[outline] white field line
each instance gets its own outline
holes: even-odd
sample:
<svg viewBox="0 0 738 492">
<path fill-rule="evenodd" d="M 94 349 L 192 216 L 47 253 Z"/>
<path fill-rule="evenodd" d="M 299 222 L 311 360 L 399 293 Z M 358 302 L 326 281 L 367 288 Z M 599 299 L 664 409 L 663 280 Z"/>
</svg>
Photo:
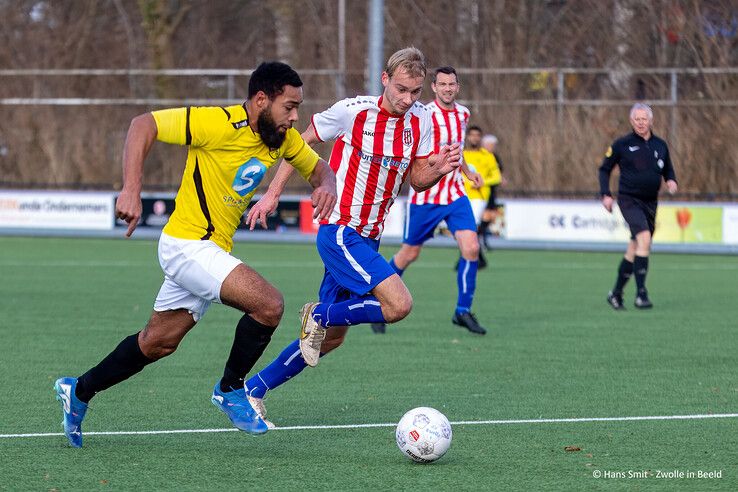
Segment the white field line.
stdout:
<svg viewBox="0 0 738 492">
<path fill-rule="evenodd" d="M 451 422 L 452 425 L 494 425 L 527 424 L 574 423 L 601 422 L 617 422 L 648 421 L 723 419 L 728 418 L 738 418 L 738 413 L 720 414 L 669 415 L 657 416 L 592 417 L 574 418 L 528 419 L 496 420 L 458 421 Z M 185 429 L 138 431 L 99 431 L 85 432 L 84 436 L 149 435 L 180 434 L 190 434 L 236 432 L 236 428 L 219 428 L 217 429 Z M 320 425 L 289 426 L 277 427 L 271 430 L 278 431 L 311 430 L 347 430 L 367 428 L 379 428 L 394 427 L 397 423 L 376 423 L 372 424 Z M 62 436 L 62 433 L 24 433 L 20 434 L 0 434 L 0 438 L 22 438 Z"/>
<path fill-rule="evenodd" d="M 156 258 L 151 261 L 107 260 L 45 260 L 41 259 L 32 261 L 5 259 L 0 261 L 0 267 L 41 268 L 58 268 L 81 267 L 106 268 L 153 268 L 156 264 Z M 605 264 L 573 263 L 575 262 L 559 263 L 525 264 L 503 262 L 498 264 L 492 263 L 492 269 L 510 270 L 611 270 L 613 265 Z M 730 263 L 696 263 L 684 265 L 674 265 L 666 264 L 657 266 L 657 270 L 686 271 L 738 270 L 738 261 Z M 246 258 L 245 263 L 255 268 L 286 268 L 290 269 L 299 268 L 323 268 L 323 264 L 317 261 L 305 262 L 288 261 L 284 262 L 250 262 Z M 419 262 L 413 265 L 412 269 L 439 269 L 448 270 L 450 263 Z"/>
</svg>

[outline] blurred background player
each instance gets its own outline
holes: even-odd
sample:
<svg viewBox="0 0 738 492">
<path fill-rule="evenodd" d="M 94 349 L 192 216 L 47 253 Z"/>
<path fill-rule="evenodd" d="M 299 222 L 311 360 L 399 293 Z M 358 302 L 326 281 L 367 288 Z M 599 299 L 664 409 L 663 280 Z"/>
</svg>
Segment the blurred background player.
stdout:
<svg viewBox="0 0 738 492">
<path fill-rule="evenodd" d="M 409 176 L 412 187 L 420 192 L 429 188 L 460 165 L 461 151 L 458 143 L 433 147 L 433 129 L 429 112 L 419 101 L 426 73 L 424 55 L 413 47 L 400 50 L 390 57 L 382 75 L 383 96 L 362 96 L 341 100 L 325 111 L 314 115 L 302 137 L 309 143 L 335 140 L 329 164 L 336 173 L 338 200 L 331 214 L 320 225 L 317 238 L 317 249 L 326 268 L 319 291 L 319 303 L 307 303 L 301 310 L 301 336 L 285 348 L 275 360 L 246 382 L 249 400 L 263 418 L 267 415 L 262 399 L 267 390 L 275 388 L 297 375 L 308 365 L 317 366 L 319 358 L 343 344 L 349 325 L 400 321 L 411 311 L 412 297 L 402 280 L 378 251 L 385 218 L 405 179 Z M 281 165 L 269 189 L 248 215 L 247 220 L 252 228 L 257 218 L 265 224 L 267 215 L 272 212 L 292 170 L 289 166 Z"/>
<path fill-rule="evenodd" d="M 487 204 L 483 213 L 479 229 L 479 234 L 486 249 L 490 249 L 488 240 L 492 233 L 499 234 L 502 228 L 502 216 L 500 212 L 500 207 L 497 201 L 497 187 L 506 185 L 507 181 L 504 175 L 503 163 L 497 151 L 498 138 L 494 135 L 490 134 L 485 134 L 482 138 L 482 147 L 494 156 L 496 166 L 499 172 L 499 182 L 491 186 Z"/>
<path fill-rule="evenodd" d="M 496 146 L 498 142 L 498 138 L 492 134 L 484 134 L 481 141 L 481 145 L 483 148 L 497 157 L 496 152 Z"/>
<path fill-rule="evenodd" d="M 298 107 L 303 102 L 302 80 L 286 63 L 262 63 L 251 75 L 246 103 L 225 107 L 192 107 L 161 110 L 143 114 L 133 119 L 128 132 L 123 155 L 124 186 L 116 202 L 116 216 L 128 223 L 127 237 L 134 232 L 142 212 L 141 193 L 144 161 L 156 140 L 189 147 L 182 182 L 176 197 L 176 208 L 162 232 L 158 252 L 165 278 L 154 304 L 153 311 L 144 329 L 126 338 L 102 361 L 78 378 L 64 377 L 56 381 L 55 390 L 62 405 L 64 433 L 73 447 L 82 447 L 82 423 L 90 400 L 98 393 L 131 377 L 150 364 L 173 353 L 185 336 L 203 316 L 212 302 L 229 305 L 244 313 L 237 325 L 233 344 L 221 379 L 215 384 L 211 401 L 229 417 L 235 427 L 252 434 L 263 434 L 268 428 L 246 399 L 243 380 L 268 345 L 283 313 L 282 294 L 254 270 L 230 254 L 236 229 L 266 171 L 282 155 L 314 187 L 313 200 L 316 216 L 327 217 L 336 201 L 335 177 L 329 166 L 307 145 L 292 126 L 298 116 Z"/>
<path fill-rule="evenodd" d="M 467 129 L 466 142 L 463 153 L 466 164 L 480 174 L 483 180 L 483 186 L 477 187 L 475 182 L 465 177 L 465 185 L 467 194 L 471 201 L 475 219 L 478 224 L 478 236 L 488 248 L 485 235 L 489 233 L 489 220 L 485 221 L 485 214 L 489 212 L 490 204 L 496 204 L 492 191 L 501 181 L 501 174 L 494 155 L 481 146 L 482 138 L 482 130 L 477 126 L 471 126 Z M 484 268 L 487 262 L 481 249 L 480 252 L 479 267 Z"/>
<path fill-rule="evenodd" d="M 606 210 L 612 214 L 613 198 L 609 188 L 610 175 L 615 165 L 619 166 L 620 173 L 617 204 L 631 231 L 631 238 L 618 270 L 615 285 L 606 298 L 608 303 L 615 310 L 624 309 L 622 294 L 628 279 L 635 273 L 637 289 L 634 304 L 636 308 L 645 309 L 653 307 L 646 288 L 646 278 L 648 270 L 650 248 L 655 227 L 658 194 L 663 180 L 670 194 L 675 193 L 678 188 L 676 177 L 666 142 L 652 133 L 653 115 L 652 109 L 646 104 L 636 103 L 631 109 L 629 118 L 633 131 L 615 141 L 607 150 L 602 164 L 599 169 L 599 180 L 602 203 Z"/>
<path fill-rule="evenodd" d="M 479 187 L 483 185 L 482 177 L 477 172 L 473 171 L 462 161 L 461 167 L 442 177 L 438 183 L 428 190 L 421 192 L 410 189 L 404 237 L 402 247 L 389 262 L 400 276 L 418 257 L 425 242 L 433 237 L 436 228 L 443 220 L 457 242 L 461 254 L 457 274 L 458 296 L 452 319 L 453 323 L 477 334 L 486 334 L 486 329 L 480 325 L 471 309 L 475 291 L 480 249 L 477 233 L 477 224 L 463 183 L 462 172 Z M 465 131 L 470 115 L 469 109 L 455 102 L 460 88 L 455 68 L 448 66 L 435 69 L 431 86 L 436 98 L 425 106 L 431 111 L 433 126 L 433 145 L 436 152 L 444 145 L 457 144 L 463 147 Z M 375 323 L 371 326 L 375 333 L 385 333 L 385 326 L 381 323 Z"/>
</svg>

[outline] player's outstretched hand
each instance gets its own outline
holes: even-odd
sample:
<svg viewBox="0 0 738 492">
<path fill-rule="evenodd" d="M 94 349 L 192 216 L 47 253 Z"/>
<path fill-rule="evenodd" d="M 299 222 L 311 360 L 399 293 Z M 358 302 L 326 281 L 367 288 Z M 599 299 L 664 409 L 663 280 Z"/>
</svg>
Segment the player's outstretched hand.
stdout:
<svg viewBox="0 0 738 492">
<path fill-rule="evenodd" d="M 455 144 L 441 146 L 438 153 L 438 158 L 436 165 L 439 173 L 444 175 L 461 166 L 461 147 L 459 143 L 453 143 Z"/>
<path fill-rule="evenodd" d="M 676 181 L 672 180 L 668 180 L 666 183 L 668 193 L 672 195 L 676 193 L 678 189 L 678 185 Z"/>
<path fill-rule="evenodd" d="M 124 220 L 129 225 L 126 233 L 126 237 L 130 237 L 136 228 L 141 217 L 142 211 L 142 204 L 140 196 L 140 193 L 133 192 L 123 189 L 116 200 L 115 215 L 118 219 Z"/>
<path fill-rule="evenodd" d="M 483 185 L 484 187 L 484 180 L 481 175 L 478 172 L 472 171 L 468 177 L 472 182 L 473 188 L 476 189 L 480 189 Z"/>
<path fill-rule="evenodd" d="M 320 186 L 315 188 L 312 194 L 312 205 L 314 209 L 313 219 L 323 220 L 328 218 L 332 211 L 337 201 L 337 196 L 335 186 Z"/>
<path fill-rule="evenodd" d="M 277 208 L 279 197 L 268 190 L 249 210 L 246 217 L 245 222 L 249 227 L 249 230 L 254 230 L 257 223 L 260 223 L 263 228 L 267 230 L 267 217 L 275 212 Z"/>
<path fill-rule="evenodd" d="M 612 213 L 613 203 L 614 201 L 612 196 L 604 195 L 602 198 L 602 203 L 605 209 L 610 213 Z"/>
</svg>

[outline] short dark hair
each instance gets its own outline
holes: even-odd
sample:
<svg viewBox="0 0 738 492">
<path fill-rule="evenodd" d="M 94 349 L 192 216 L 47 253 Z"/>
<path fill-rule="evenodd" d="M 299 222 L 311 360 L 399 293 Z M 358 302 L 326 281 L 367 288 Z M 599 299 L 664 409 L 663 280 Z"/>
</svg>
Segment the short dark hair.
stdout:
<svg viewBox="0 0 738 492">
<path fill-rule="evenodd" d="M 437 82 L 436 81 L 437 76 L 439 73 L 443 73 L 448 75 L 453 74 L 458 82 L 458 76 L 455 69 L 453 67 L 449 66 L 443 66 L 435 69 L 434 72 L 433 79 L 433 83 Z"/>
<path fill-rule="evenodd" d="M 467 134 L 472 131 L 479 131 L 477 132 L 483 133 L 481 128 L 479 126 L 473 125 L 469 125 L 466 130 Z"/>
<path fill-rule="evenodd" d="M 260 91 L 264 92 L 271 100 L 284 92 L 284 86 L 288 85 L 300 88 L 303 84 L 297 72 L 288 65 L 281 62 L 274 61 L 261 63 L 251 75 L 248 88 L 248 99 L 252 98 Z"/>
</svg>

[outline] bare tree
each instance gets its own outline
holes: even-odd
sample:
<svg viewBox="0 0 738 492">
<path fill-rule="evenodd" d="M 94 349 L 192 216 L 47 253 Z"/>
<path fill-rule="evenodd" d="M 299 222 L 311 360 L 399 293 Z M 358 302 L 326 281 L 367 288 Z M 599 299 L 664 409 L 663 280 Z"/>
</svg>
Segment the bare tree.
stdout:
<svg viewBox="0 0 738 492">
<path fill-rule="evenodd" d="M 697 73 L 678 75 L 677 97 L 692 102 L 671 108 L 655 107 L 656 131 L 669 139 L 682 182 L 680 189 L 689 192 L 738 193 L 738 115 L 734 106 L 718 106 L 719 101 L 738 101 L 738 75 L 708 73 L 704 67 L 738 67 L 738 7 L 733 0 L 394 0 L 385 2 L 385 55 L 411 44 L 423 49 L 431 66 L 450 64 L 458 68 L 542 67 L 531 74 L 463 73 L 461 98 L 471 107 L 473 122 L 496 134 L 514 192 L 589 193 L 596 189 L 594 171 L 611 139 L 628 130 L 627 107 L 634 98 L 670 100 L 673 86 L 669 74 L 649 74 L 642 71 L 666 67 L 697 67 Z M 260 61 L 282 59 L 299 69 L 337 67 L 337 0 L 272 1 L 248 0 L 193 2 L 186 0 L 13 0 L 0 3 L 0 67 L 9 68 L 254 68 Z M 63 186 L 114 187 L 120 180 L 120 152 L 129 120 L 136 114 L 156 108 L 141 106 L 0 106 L 0 172 L 5 186 Z M 7 77 L 0 78 L 0 97 L 162 97 L 225 98 L 227 85 L 236 99 L 245 97 L 248 77 L 139 77 Z M 362 0 L 346 0 L 346 95 L 363 93 L 367 38 L 367 4 Z M 171 189 L 177 186 L 182 171 L 183 149 L 156 145 L 147 165 L 147 186 Z M 324 109 L 336 96 L 336 81 L 329 76 L 304 74 L 305 94 L 300 129 L 312 113 Z M 557 74 L 548 67 L 610 68 L 610 72 L 566 74 L 562 94 Z M 557 105 L 558 98 L 622 101 L 616 106 Z M 301 180 L 295 179 L 293 191 L 303 191 Z M 428 81 L 423 100 L 432 98 Z M 327 155 L 331 148 L 322 145 L 320 152 Z"/>
</svg>

